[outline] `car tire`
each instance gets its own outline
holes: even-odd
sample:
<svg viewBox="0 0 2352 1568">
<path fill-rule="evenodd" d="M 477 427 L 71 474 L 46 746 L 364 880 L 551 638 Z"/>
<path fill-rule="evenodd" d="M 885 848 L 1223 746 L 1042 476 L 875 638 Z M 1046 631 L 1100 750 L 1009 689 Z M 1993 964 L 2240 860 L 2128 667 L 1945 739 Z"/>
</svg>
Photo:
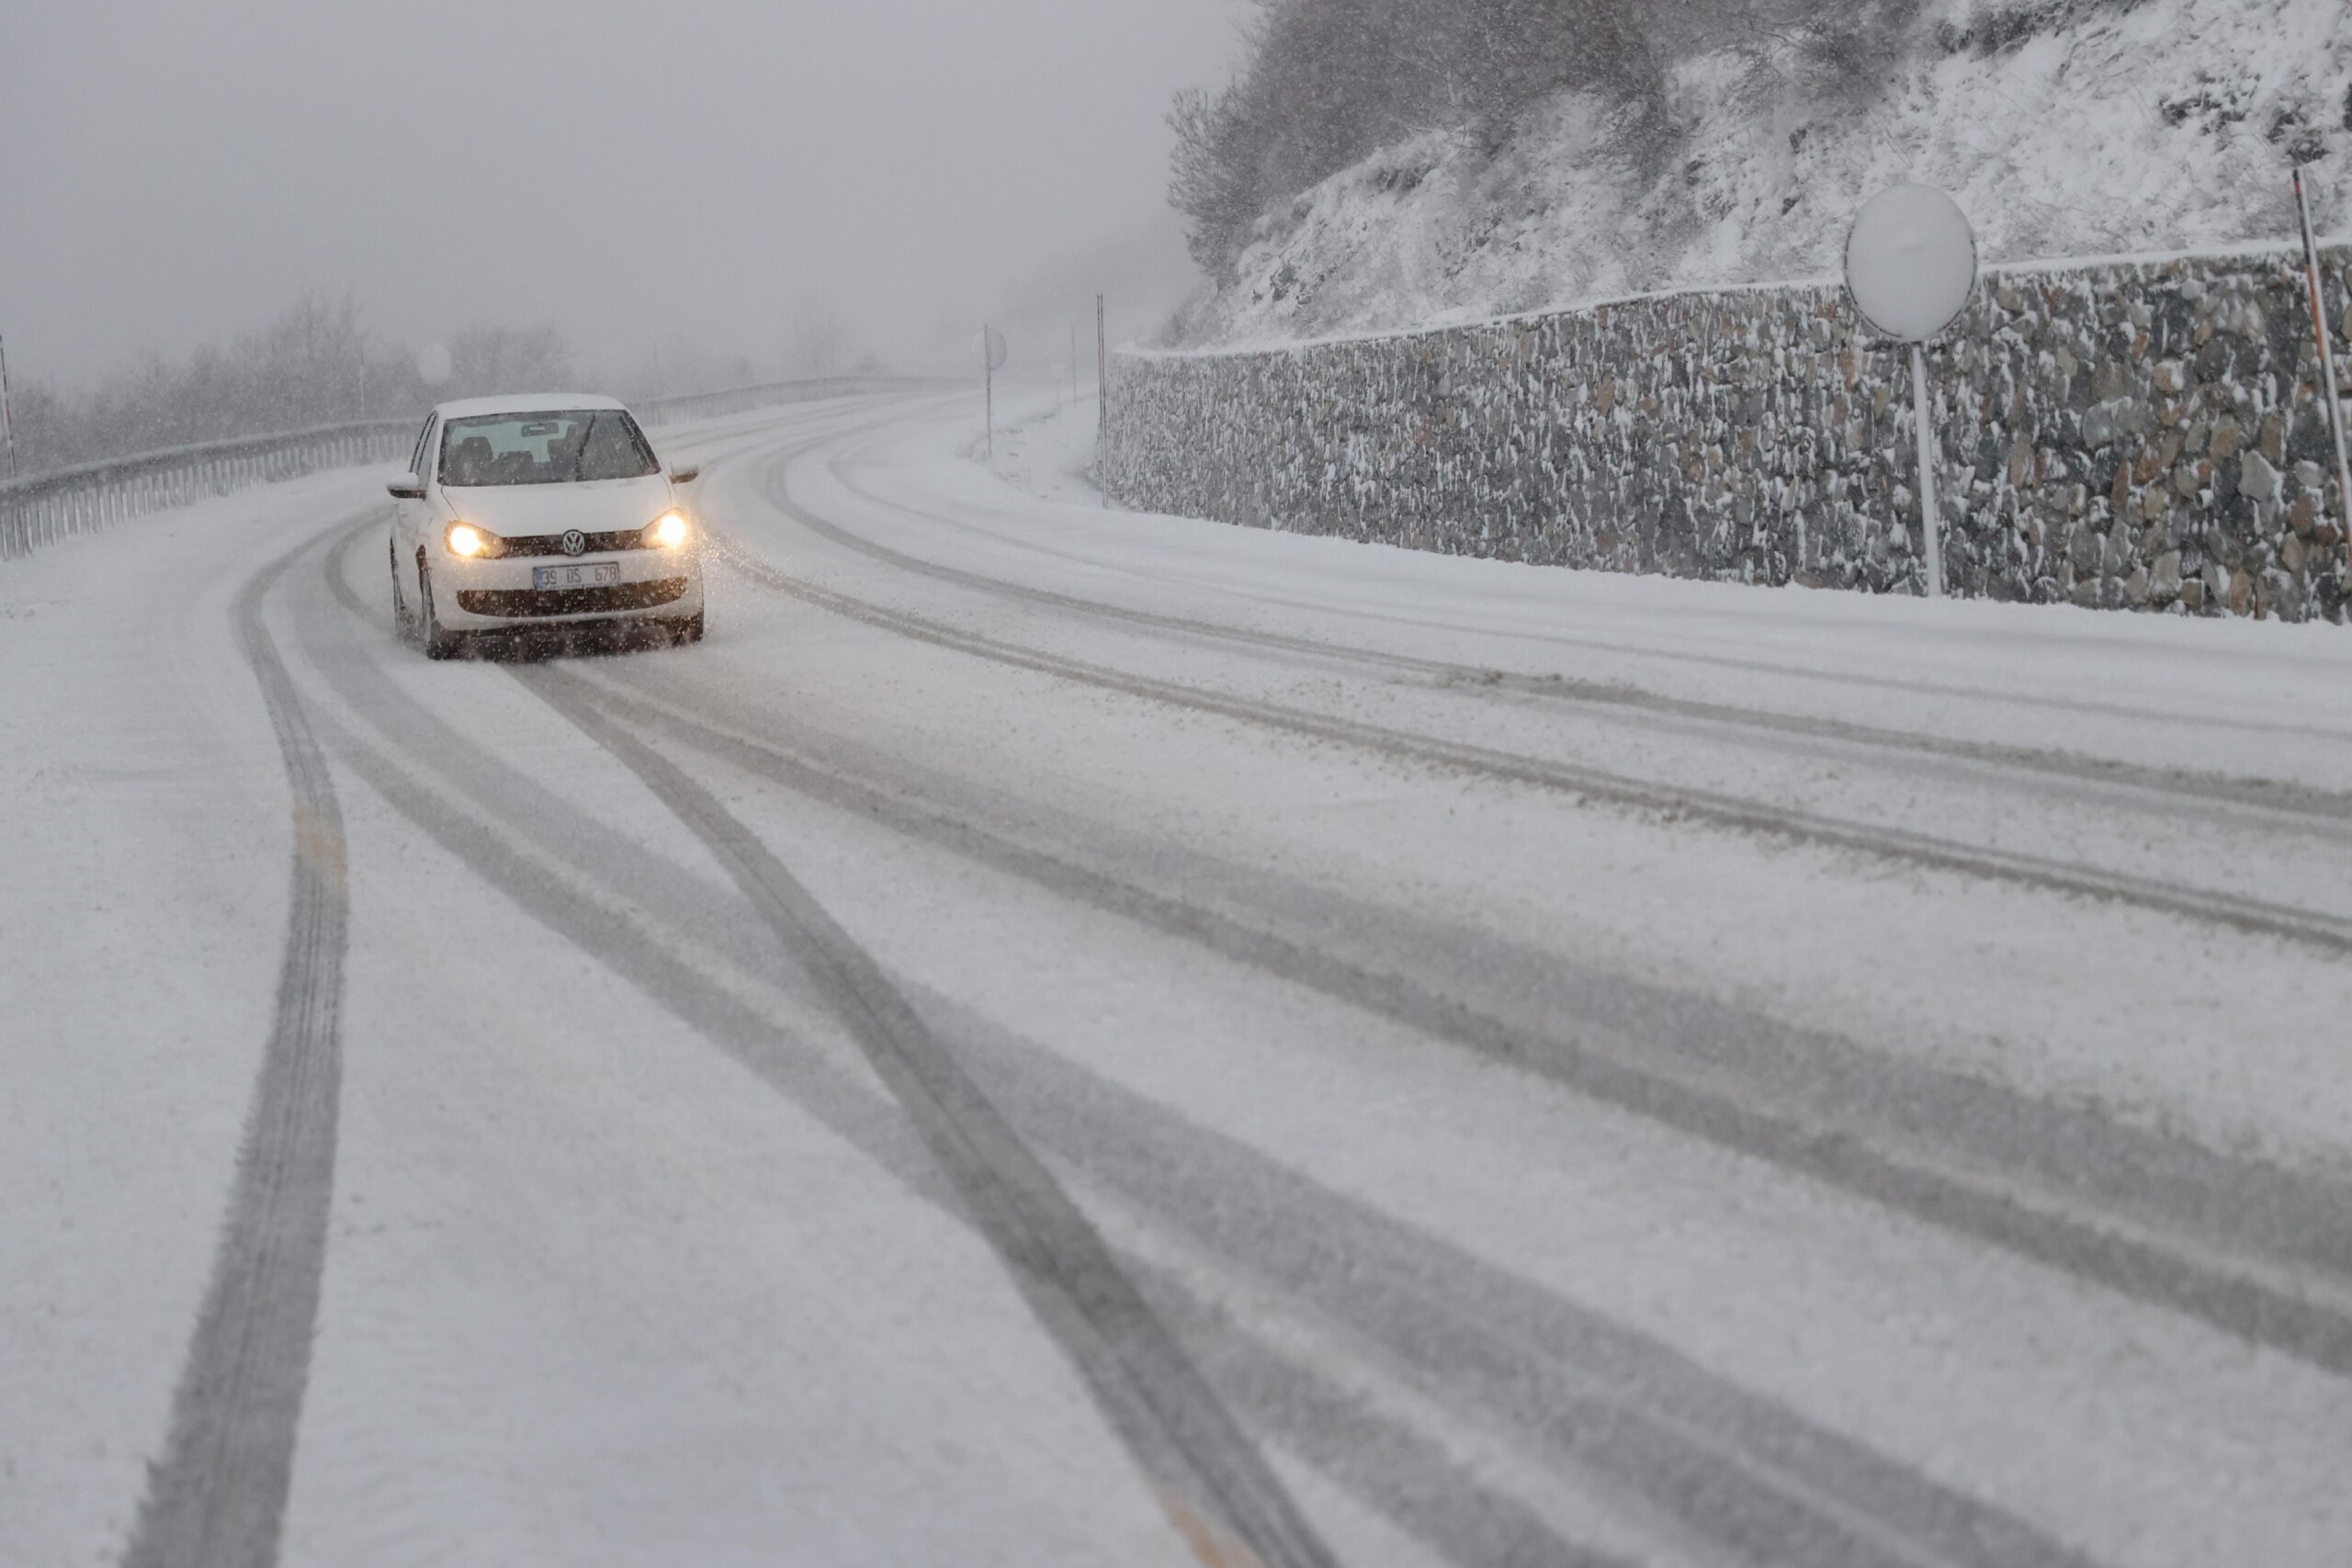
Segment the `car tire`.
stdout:
<svg viewBox="0 0 2352 1568">
<path fill-rule="evenodd" d="M 434 660 L 446 660 L 454 657 L 463 647 L 461 635 L 443 629 L 437 619 L 429 570 L 420 566 L 421 605 L 419 609 L 419 640 L 427 658 Z"/>
<path fill-rule="evenodd" d="M 410 640 L 415 635 L 416 618 L 407 603 L 403 590 L 396 540 L 389 542 L 393 623 L 396 638 L 402 641 Z"/>
</svg>

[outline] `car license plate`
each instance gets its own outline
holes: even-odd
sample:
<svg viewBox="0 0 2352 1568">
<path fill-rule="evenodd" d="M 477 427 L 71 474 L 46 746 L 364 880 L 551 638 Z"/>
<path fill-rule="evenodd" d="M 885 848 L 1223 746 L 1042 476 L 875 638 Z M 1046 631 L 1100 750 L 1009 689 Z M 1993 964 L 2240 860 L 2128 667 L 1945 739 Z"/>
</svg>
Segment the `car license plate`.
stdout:
<svg viewBox="0 0 2352 1568">
<path fill-rule="evenodd" d="M 534 568 L 533 588 L 539 591 L 591 588 L 617 585 L 619 579 L 619 567 L 616 562 Z"/>
</svg>

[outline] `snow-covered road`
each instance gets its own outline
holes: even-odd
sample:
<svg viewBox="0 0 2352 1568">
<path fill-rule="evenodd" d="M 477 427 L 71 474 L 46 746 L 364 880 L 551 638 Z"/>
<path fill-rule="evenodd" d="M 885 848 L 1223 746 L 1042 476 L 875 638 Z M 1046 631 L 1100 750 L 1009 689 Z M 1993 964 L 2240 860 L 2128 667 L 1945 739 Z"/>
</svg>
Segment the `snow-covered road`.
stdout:
<svg viewBox="0 0 2352 1568">
<path fill-rule="evenodd" d="M 711 638 L 695 649 L 435 666 L 392 633 L 379 473 L 326 475 L 157 516 L 0 569 L 0 1563 L 1242 1563 L 2340 1564 L 2352 1558 L 2352 649 L 2343 631 L 1678 584 L 1457 560 L 1100 510 L 1055 478 L 1056 419 L 1007 443 L 1043 500 L 974 463 L 965 403 L 914 394 L 806 405 L 671 432 L 712 530 Z"/>
</svg>

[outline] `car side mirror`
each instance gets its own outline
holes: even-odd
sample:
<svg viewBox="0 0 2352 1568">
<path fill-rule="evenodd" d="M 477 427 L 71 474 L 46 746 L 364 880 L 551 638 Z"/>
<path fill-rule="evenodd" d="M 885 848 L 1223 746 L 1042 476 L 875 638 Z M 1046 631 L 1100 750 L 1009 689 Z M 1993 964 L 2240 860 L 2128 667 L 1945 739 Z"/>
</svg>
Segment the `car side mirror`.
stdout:
<svg viewBox="0 0 2352 1568">
<path fill-rule="evenodd" d="M 672 469 L 671 478 L 672 483 L 683 486 L 694 483 L 699 476 L 699 466 L 688 466 Z"/>
<path fill-rule="evenodd" d="M 406 501 L 422 501 L 425 495 L 425 487 L 422 479 L 413 473 L 403 476 L 387 485 L 387 489 L 390 496 L 395 499 Z"/>
</svg>

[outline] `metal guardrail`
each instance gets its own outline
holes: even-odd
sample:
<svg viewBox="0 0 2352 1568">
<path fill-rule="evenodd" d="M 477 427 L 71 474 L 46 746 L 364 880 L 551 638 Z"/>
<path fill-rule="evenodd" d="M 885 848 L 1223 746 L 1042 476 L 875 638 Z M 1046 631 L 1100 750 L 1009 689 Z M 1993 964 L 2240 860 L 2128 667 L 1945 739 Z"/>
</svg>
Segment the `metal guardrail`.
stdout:
<svg viewBox="0 0 2352 1568">
<path fill-rule="evenodd" d="M 28 555 L 35 548 L 155 511 L 332 468 L 395 459 L 416 428 L 408 422 L 380 421 L 204 444 L 83 465 L 0 483 L 0 559 Z"/>
<path fill-rule="evenodd" d="M 422 412 L 416 419 L 355 423 L 179 447 L 55 470 L 0 483 L 0 560 L 19 557 L 61 539 L 99 530 L 140 515 L 334 468 L 399 461 L 421 428 Z M 895 377 L 842 377 L 775 383 L 646 401 L 637 406 L 649 425 L 722 416 L 785 403 L 893 389 L 913 383 Z"/>
<path fill-rule="evenodd" d="M 651 399 L 631 404 L 647 424 L 658 426 L 681 420 L 719 417 L 791 402 L 900 389 L 933 384 L 921 378 L 888 376 L 845 376 L 779 382 L 667 399 Z"/>
</svg>

